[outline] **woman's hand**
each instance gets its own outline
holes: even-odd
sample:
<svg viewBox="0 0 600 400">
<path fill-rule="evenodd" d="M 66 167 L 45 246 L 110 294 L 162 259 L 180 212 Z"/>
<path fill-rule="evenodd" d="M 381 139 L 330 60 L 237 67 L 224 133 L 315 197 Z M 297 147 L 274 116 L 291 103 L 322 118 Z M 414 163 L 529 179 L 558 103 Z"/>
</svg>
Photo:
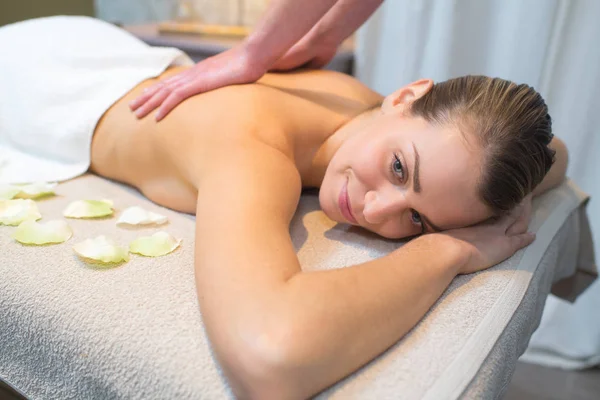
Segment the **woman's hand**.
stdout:
<svg viewBox="0 0 600 400">
<path fill-rule="evenodd" d="M 497 220 L 483 223 L 475 226 L 447 231 L 443 233 L 459 240 L 465 251 L 469 255 L 466 262 L 459 271 L 460 274 L 468 274 L 482 270 L 497 264 L 513 255 L 517 251 L 533 242 L 535 234 L 527 232 L 528 225 L 531 217 L 531 194 L 509 214 Z"/>
<path fill-rule="evenodd" d="M 143 118 L 159 106 L 156 116 L 158 122 L 182 101 L 194 95 L 229 85 L 255 82 L 266 73 L 267 68 L 256 62 L 249 57 L 249 52 L 244 45 L 240 45 L 217 55 L 203 60 L 190 69 L 158 82 L 148 88 L 137 98 L 130 103 L 130 107 L 138 118 Z"/>
<path fill-rule="evenodd" d="M 270 71 L 286 71 L 301 67 L 316 69 L 326 66 L 333 58 L 337 51 L 338 45 L 334 43 L 330 43 L 326 41 L 319 41 L 311 40 L 310 35 L 306 35 L 284 54 L 270 69 Z"/>
</svg>

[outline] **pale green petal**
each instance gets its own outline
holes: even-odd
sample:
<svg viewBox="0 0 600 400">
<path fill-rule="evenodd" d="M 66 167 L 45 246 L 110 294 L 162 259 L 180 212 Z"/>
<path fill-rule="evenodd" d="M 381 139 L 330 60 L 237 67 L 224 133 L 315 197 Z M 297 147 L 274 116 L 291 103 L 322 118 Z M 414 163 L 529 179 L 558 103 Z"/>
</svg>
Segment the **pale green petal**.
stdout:
<svg viewBox="0 0 600 400">
<path fill-rule="evenodd" d="M 9 200 L 14 198 L 20 191 L 20 189 L 13 185 L 7 184 L 0 184 L 0 200 Z"/>
<path fill-rule="evenodd" d="M 159 214 L 147 211 L 140 207 L 136 206 L 132 206 L 124 210 L 121 214 L 117 222 L 117 225 L 121 224 L 134 225 L 162 224 L 167 222 L 167 217 Z"/>
<path fill-rule="evenodd" d="M 54 194 L 53 188 L 58 184 L 54 183 L 38 182 L 39 183 L 34 183 L 22 185 L 0 184 L 0 200 L 6 200 L 16 198 L 20 198 L 27 199 L 25 198 L 33 199 Z"/>
<path fill-rule="evenodd" d="M 109 200 L 79 200 L 70 203 L 62 214 L 68 218 L 96 218 L 109 216 L 113 214 L 113 203 Z"/>
<path fill-rule="evenodd" d="M 128 261 L 129 257 L 128 253 L 125 249 L 118 246 L 110 239 L 103 235 L 102 235 L 92 239 L 88 239 L 75 245 L 73 248 L 78 255 L 88 261 L 94 262 L 111 263 L 118 263 L 124 261 Z"/>
<path fill-rule="evenodd" d="M 63 243 L 72 237 L 72 230 L 64 220 L 55 220 L 44 223 L 39 223 L 32 220 L 28 220 L 21 223 L 16 229 L 12 237 L 19 242 L 25 244 L 34 244 L 38 245 L 54 243 Z"/>
<path fill-rule="evenodd" d="M 180 246 L 181 240 L 173 237 L 166 232 L 162 231 L 154 234 L 154 235 L 147 237 L 141 237 L 130 243 L 129 250 L 130 252 L 140 254 L 145 256 L 154 257 L 162 256 L 170 253 Z"/>
<path fill-rule="evenodd" d="M 0 225 L 7 225 L 16 226 L 27 220 L 40 220 L 41 215 L 35 202 L 29 199 L 16 199 L 12 200 L 0 200 Z"/>
<path fill-rule="evenodd" d="M 51 195 L 54 195 L 55 193 L 53 189 L 57 186 L 57 183 L 38 182 L 25 185 L 15 185 L 15 187 L 21 191 L 15 196 L 18 198 L 28 198 L 33 199 Z"/>
</svg>

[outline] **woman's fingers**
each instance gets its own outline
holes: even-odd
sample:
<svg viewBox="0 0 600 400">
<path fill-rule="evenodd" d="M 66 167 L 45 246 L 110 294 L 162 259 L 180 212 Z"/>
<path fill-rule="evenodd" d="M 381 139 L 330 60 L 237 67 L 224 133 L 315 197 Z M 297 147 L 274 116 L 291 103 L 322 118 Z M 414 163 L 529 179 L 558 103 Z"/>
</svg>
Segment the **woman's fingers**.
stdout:
<svg viewBox="0 0 600 400">
<path fill-rule="evenodd" d="M 529 245 L 534 241 L 536 236 L 535 233 L 530 232 L 527 232 L 515 235 L 509 237 L 509 239 L 513 248 L 513 253 Z"/>
<path fill-rule="evenodd" d="M 527 196 L 522 202 L 519 206 L 515 208 L 515 212 L 517 216 L 514 222 L 510 225 L 506 231 L 506 234 L 510 236 L 513 235 L 522 233 L 526 231 L 529 225 L 531 218 L 532 205 L 530 196 Z"/>
</svg>

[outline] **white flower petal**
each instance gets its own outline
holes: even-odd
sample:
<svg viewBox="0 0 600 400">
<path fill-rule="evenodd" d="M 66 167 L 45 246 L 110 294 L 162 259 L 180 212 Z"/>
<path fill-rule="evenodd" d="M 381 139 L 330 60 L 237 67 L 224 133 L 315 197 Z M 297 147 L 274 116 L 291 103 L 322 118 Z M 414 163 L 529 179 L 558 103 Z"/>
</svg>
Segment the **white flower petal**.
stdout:
<svg viewBox="0 0 600 400">
<path fill-rule="evenodd" d="M 16 229 L 12 237 L 19 242 L 25 244 L 34 244 L 38 245 L 54 243 L 63 243 L 72 237 L 72 230 L 64 220 L 55 220 L 44 223 L 39 223 L 32 220 L 28 220 L 21 223 Z"/>
<path fill-rule="evenodd" d="M 140 254 L 145 256 L 154 257 L 162 256 L 170 253 L 180 246 L 181 240 L 175 238 L 166 232 L 160 231 L 148 237 L 141 237 L 130 243 L 129 250 L 130 252 Z"/>
<path fill-rule="evenodd" d="M 64 211 L 63 215 L 68 218 L 97 218 L 113 215 L 113 203 L 109 200 L 79 200 L 70 203 Z"/>
<path fill-rule="evenodd" d="M 40 220 L 41 215 L 35 202 L 29 199 L 16 199 L 12 200 L 0 200 L 0 225 L 7 225 L 16 226 L 27 220 Z"/>
<path fill-rule="evenodd" d="M 121 214 L 117 222 L 117 225 L 121 224 L 134 225 L 162 224 L 167 222 L 167 217 L 159 214 L 147 211 L 140 207 L 136 206 L 132 206 L 124 210 Z"/>
<path fill-rule="evenodd" d="M 25 199 L 28 198 L 32 199 L 55 194 L 53 188 L 58 184 L 54 183 L 39 182 L 35 183 L 22 185 L 0 184 L 0 200 L 6 200 L 16 198 L 21 198 Z"/>
<path fill-rule="evenodd" d="M 0 184 L 0 200 L 9 200 L 14 198 L 20 191 L 21 190 L 13 185 L 7 184 Z"/>
<path fill-rule="evenodd" d="M 39 182 L 23 185 L 15 185 L 15 188 L 20 189 L 20 192 L 15 196 L 18 198 L 28 198 L 33 199 L 46 196 L 52 195 L 56 194 L 53 189 L 57 186 L 57 183 Z"/>
<path fill-rule="evenodd" d="M 73 248 L 78 255 L 86 260 L 94 262 L 111 263 L 116 263 L 129 260 L 128 252 L 124 249 L 118 246 L 110 239 L 103 235 L 102 235 L 92 239 L 88 239 L 75 245 Z"/>
</svg>

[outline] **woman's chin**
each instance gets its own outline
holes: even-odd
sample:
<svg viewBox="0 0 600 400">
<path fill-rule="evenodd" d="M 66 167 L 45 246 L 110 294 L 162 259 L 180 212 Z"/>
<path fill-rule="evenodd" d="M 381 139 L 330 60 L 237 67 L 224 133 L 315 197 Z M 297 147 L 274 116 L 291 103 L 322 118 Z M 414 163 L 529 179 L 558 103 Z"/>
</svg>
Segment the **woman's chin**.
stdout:
<svg viewBox="0 0 600 400">
<path fill-rule="evenodd" d="M 325 202 L 319 195 L 319 204 L 322 211 L 329 219 L 335 222 L 345 222 L 335 211 L 331 209 L 330 205 Z"/>
</svg>

